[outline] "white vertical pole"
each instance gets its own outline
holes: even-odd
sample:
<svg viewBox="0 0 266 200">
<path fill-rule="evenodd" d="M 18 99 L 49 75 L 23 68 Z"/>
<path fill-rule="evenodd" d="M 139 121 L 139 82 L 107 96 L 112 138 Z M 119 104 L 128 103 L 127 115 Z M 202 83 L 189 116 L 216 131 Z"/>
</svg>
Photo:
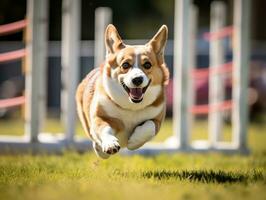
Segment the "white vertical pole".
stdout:
<svg viewBox="0 0 266 200">
<path fill-rule="evenodd" d="M 105 30 L 108 24 L 112 23 L 112 12 L 111 8 L 105 7 L 100 7 L 95 10 L 95 35 L 94 54 L 94 67 L 99 67 L 101 63 L 105 60 L 105 55 L 106 53 L 104 40 Z"/>
<path fill-rule="evenodd" d="M 27 51 L 26 64 L 27 62 L 26 71 L 26 102 L 25 111 L 26 117 L 25 132 L 30 138 L 30 142 L 38 142 L 38 135 L 41 122 L 40 121 L 41 112 L 44 112 L 45 104 L 46 103 L 45 96 L 45 84 L 47 64 L 46 60 L 47 58 L 47 34 L 48 0 L 27 0 L 27 18 L 28 22 L 27 33 L 26 45 Z"/>
<path fill-rule="evenodd" d="M 41 26 L 39 31 L 42 32 L 43 32 L 42 37 L 43 37 L 41 40 L 43 44 L 42 43 L 43 53 L 42 60 L 40 60 L 43 66 L 41 69 L 40 86 L 40 97 L 39 101 L 40 111 L 40 131 L 43 131 L 43 129 L 45 122 L 47 114 L 47 94 L 48 66 L 48 56 L 47 52 L 49 40 L 48 35 L 49 31 L 48 29 L 49 15 L 49 11 L 48 9 L 49 5 L 49 1 L 45 0 L 46 1 L 42 1 L 42 8 L 44 8 L 39 11 L 43 13 L 41 15 L 45 18 L 46 22 L 43 26 Z"/>
<path fill-rule="evenodd" d="M 250 63 L 250 9 L 251 0 L 234 0 L 234 35 L 233 42 L 234 40 L 233 53 L 234 60 L 233 63 L 233 139 L 234 143 L 241 151 L 245 151 L 247 147 L 246 144 L 247 139 L 248 117 L 248 82 L 249 78 L 248 75 Z"/>
<path fill-rule="evenodd" d="M 179 144 L 179 148 L 184 149 L 188 148 L 188 137 L 187 133 L 188 129 L 188 96 L 188 83 L 187 81 L 189 77 L 188 75 L 189 63 L 189 24 L 190 0 L 175 0 L 175 11 L 174 44 L 174 93 L 173 110 L 174 120 L 173 118 L 174 124 L 174 131 L 177 135 L 177 137 Z"/>
<path fill-rule="evenodd" d="M 190 33 L 189 32 L 190 44 L 189 64 L 189 75 L 192 71 L 192 70 L 196 68 L 197 58 L 197 40 L 198 20 L 198 10 L 197 6 L 192 4 L 190 7 L 190 21 L 189 25 L 190 25 L 189 29 Z M 188 108 L 190 108 L 195 105 L 195 101 L 196 95 L 194 86 L 195 82 L 194 78 L 191 78 L 190 74 L 188 80 Z M 191 137 L 191 133 L 194 122 L 194 120 L 195 116 L 191 113 L 189 111 L 188 115 L 189 117 L 188 124 L 188 128 L 187 132 L 188 136 L 188 141 L 190 141 Z"/>
<path fill-rule="evenodd" d="M 224 100 L 224 76 L 219 74 L 213 74 L 215 75 L 210 74 L 209 79 L 209 104 L 211 108 Z M 221 139 L 222 134 L 223 118 L 221 111 L 215 110 L 217 111 L 210 111 L 209 114 L 209 128 L 208 126 L 210 146 L 214 149 L 219 139 Z M 216 32 L 220 30 L 225 26 L 226 18 L 226 7 L 224 2 L 218 1 L 214 1 L 211 5 L 211 19 L 210 32 Z M 225 60 L 225 55 L 223 39 L 219 39 L 215 40 L 210 40 L 210 64 L 209 69 L 214 71 L 217 66 L 224 64 Z"/>
<path fill-rule="evenodd" d="M 62 50 L 61 48 L 62 55 L 61 62 L 62 68 L 61 77 L 62 81 L 61 100 L 61 105 L 62 113 L 61 118 L 64 122 L 66 134 L 66 138 L 69 142 L 73 141 L 74 136 L 75 132 L 76 118 L 75 92 L 78 83 L 79 73 L 79 67 L 80 37 L 80 23 L 81 9 L 80 0 L 63 0 L 62 19 Z"/>
</svg>

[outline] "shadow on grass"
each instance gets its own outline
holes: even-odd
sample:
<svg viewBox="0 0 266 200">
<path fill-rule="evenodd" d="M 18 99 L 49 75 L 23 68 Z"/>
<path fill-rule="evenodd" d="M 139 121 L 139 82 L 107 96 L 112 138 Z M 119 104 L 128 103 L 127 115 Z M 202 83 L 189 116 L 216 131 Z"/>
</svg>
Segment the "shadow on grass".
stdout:
<svg viewBox="0 0 266 200">
<path fill-rule="evenodd" d="M 183 171 L 167 171 L 163 170 L 161 171 L 149 171 L 142 173 L 142 177 L 149 179 L 166 180 L 170 179 L 187 180 L 193 182 L 214 183 L 245 183 L 249 181 L 254 181 L 263 180 L 263 175 L 262 173 L 257 171 L 253 171 L 249 173 L 237 173 L 233 172 L 215 171 L 210 170 L 210 171 L 201 170 Z"/>
</svg>

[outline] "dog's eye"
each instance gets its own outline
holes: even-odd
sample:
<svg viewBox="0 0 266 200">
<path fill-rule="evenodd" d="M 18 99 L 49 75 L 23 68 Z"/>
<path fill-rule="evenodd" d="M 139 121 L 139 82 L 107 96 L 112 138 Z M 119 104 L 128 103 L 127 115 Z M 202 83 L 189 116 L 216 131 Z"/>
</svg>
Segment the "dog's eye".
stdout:
<svg viewBox="0 0 266 200">
<path fill-rule="evenodd" d="M 128 62 L 124 62 L 122 65 L 123 70 L 124 69 L 126 69 L 130 68 L 130 64 Z"/>
<path fill-rule="evenodd" d="M 150 69 L 152 65 L 151 63 L 147 61 L 147 62 L 144 63 L 143 66 L 145 69 Z"/>
</svg>

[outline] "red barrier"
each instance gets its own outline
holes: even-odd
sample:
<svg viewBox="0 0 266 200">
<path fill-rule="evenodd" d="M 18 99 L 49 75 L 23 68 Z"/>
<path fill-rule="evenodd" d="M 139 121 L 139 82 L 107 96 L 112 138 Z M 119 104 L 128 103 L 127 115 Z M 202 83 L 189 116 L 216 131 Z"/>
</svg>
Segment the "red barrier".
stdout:
<svg viewBox="0 0 266 200">
<path fill-rule="evenodd" d="M 1 53 L 0 56 L 0 63 L 11 61 L 16 60 L 22 58 L 26 56 L 26 50 L 24 49 L 19 49 L 21 50 L 17 50 L 5 53 Z"/>
<path fill-rule="evenodd" d="M 0 36 L 9 34 L 17 32 L 23 29 L 27 26 L 27 20 L 25 19 L 20 21 L 19 21 L 3 25 L 0 26 Z"/>
<path fill-rule="evenodd" d="M 204 36 L 204 39 L 209 41 L 214 40 L 221 39 L 225 37 L 233 35 L 234 28 L 232 27 L 234 26 L 227 26 L 229 27 L 225 27 L 223 28 L 218 31 L 214 32 L 210 32 L 204 33 L 203 38 Z"/>
<path fill-rule="evenodd" d="M 195 69 L 191 70 L 191 76 L 194 78 L 199 79 L 203 79 L 208 78 L 211 73 L 211 75 L 216 74 L 221 74 L 228 73 L 232 71 L 232 67 L 233 63 L 231 62 L 227 63 L 226 63 L 219 66 L 209 68 L 201 69 Z"/>
<path fill-rule="evenodd" d="M 25 97 L 23 96 L 19 96 L 21 97 L 17 97 L 6 99 L 4 99 L 0 100 L 0 108 L 7 108 L 17 106 L 19 106 L 25 103 Z"/>
<path fill-rule="evenodd" d="M 232 101 L 230 100 L 226 101 L 225 101 L 212 106 L 208 105 L 210 104 L 202 105 L 197 105 L 193 106 L 190 110 L 190 112 L 196 115 L 205 115 L 211 112 L 219 111 L 230 110 L 232 109 Z"/>
</svg>

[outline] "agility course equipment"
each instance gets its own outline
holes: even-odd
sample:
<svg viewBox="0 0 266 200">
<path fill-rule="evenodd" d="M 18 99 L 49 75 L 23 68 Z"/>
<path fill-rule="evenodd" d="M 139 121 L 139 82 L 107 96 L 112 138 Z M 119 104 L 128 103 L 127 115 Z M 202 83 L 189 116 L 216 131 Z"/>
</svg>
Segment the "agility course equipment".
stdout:
<svg viewBox="0 0 266 200">
<path fill-rule="evenodd" d="M 100 66 L 105 58 L 106 51 L 105 50 L 105 43 L 104 39 L 105 29 L 106 28 L 108 24 L 112 23 L 112 11 L 110 8 L 106 7 L 100 7 L 95 10 L 95 36 L 94 55 L 94 67 Z"/>
<path fill-rule="evenodd" d="M 232 101 L 222 102 L 222 95 L 218 92 L 223 89 L 217 87 L 218 83 L 222 85 L 217 77 L 211 75 L 210 82 L 215 85 L 210 93 L 211 105 L 209 106 L 205 105 L 197 108 L 197 113 L 205 113 L 214 111 L 211 117 L 211 125 L 209 129 L 209 141 L 198 141 L 190 142 L 190 134 L 188 130 L 189 125 L 189 106 L 190 106 L 188 93 L 189 79 L 189 46 L 189 19 L 191 16 L 189 12 L 190 1 L 185 0 L 181 1 L 176 0 L 176 14 L 175 18 L 177 18 L 175 26 L 175 40 L 174 47 L 177 51 L 174 55 L 174 106 L 174 136 L 168 139 L 165 144 L 155 145 L 147 145 L 138 151 L 139 153 L 150 154 L 161 152 L 190 151 L 219 151 L 231 153 L 234 152 L 240 152 L 244 153 L 248 152 L 246 142 L 248 117 L 247 96 L 249 60 L 249 29 L 250 1 L 246 0 L 234 0 L 234 23 L 233 28 L 229 28 L 223 29 L 222 32 L 217 31 L 223 23 L 218 21 L 217 24 L 212 24 L 212 33 L 208 35 L 211 40 L 216 40 L 233 33 L 234 37 L 233 60 L 232 66 L 233 82 L 233 97 Z M 228 143 L 218 141 L 218 130 L 221 117 L 217 111 L 224 109 L 228 109 L 232 107 L 233 116 L 233 141 Z M 220 71 L 228 71 L 230 63 L 222 67 L 216 67 L 222 63 L 221 57 L 214 60 L 218 60 L 210 70 L 206 74 Z M 218 41 L 211 45 L 211 51 L 214 51 L 214 55 L 221 53 L 221 45 Z M 217 9 L 217 3 L 212 5 L 213 14 L 219 14 L 213 18 L 217 20 L 223 11 L 223 7 L 221 10 Z"/>
<path fill-rule="evenodd" d="M 5 53 L 0 55 L 0 60 L 5 62 L 21 58 L 26 55 L 26 86 L 25 97 L 17 97 L 12 99 L 0 100 L 0 107 L 7 107 L 20 105 L 25 103 L 25 133 L 22 137 L 0 136 L 0 152 L 14 152 L 18 153 L 27 152 L 44 152 L 57 153 L 70 146 L 80 151 L 84 151 L 90 148 L 92 144 L 87 140 L 73 140 L 72 126 L 75 121 L 75 110 L 74 95 L 77 82 L 78 74 L 76 73 L 74 77 L 73 66 L 78 70 L 78 64 L 74 64 L 78 56 L 77 46 L 78 36 L 79 32 L 73 31 L 68 28 L 77 22 L 73 22 L 80 13 L 79 6 L 80 1 L 64 1 L 65 8 L 63 16 L 63 30 L 66 30 L 63 36 L 63 63 L 67 64 L 62 66 L 63 74 L 70 74 L 73 76 L 67 76 L 68 81 L 71 80 L 72 85 L 66 85 L 66 90 L 61 91 L 68 94 L 67 98 L 68 114 L 67 123 L 71 122 L 66 131 L 66 137 L 57 135 L 53 136 L 49 134 L 39 133 L 45 117 L 46 105 L 46 81 L 47 59 L 48 9 L 48 0 L 27 0 L 27 20 L 24 20 L 0 27 L 0 34 L 6 34 L 15 32 L 25 28 L 27 29 L 26 40 L 26 49 Z M 75 6 L 70 5 L 71 2 L 75 2 Z M 79 30 L 78 23 L 75 30 Z M 67 35 L 67 33 L 73 33 L 73 35 Z M 70 69 L 69 64 L 73 64 Z M 72 98 L 68 97 L 72 94 Z"/>
<path fill-rule="evenodd" d="M 216 21 L 211 26 L 211 32 L 203 36 L 212 42 L 210 56 L 214 58 L 209 69 L 195 69 L 195 41 L 197 29 L 197 10 L 195 6 L 191 7 L 191 2 L 187 0 L 175 0 L 175 8 L 174 63 L 174 86 L 173 121 L 174 127 L 173 136 L 163 143 L 154 144 L 149 143 L 137 151 L 121 151 L 126 154 L 153 154 L 165 152 L 192 151 L 201 152 L 210 151 L 218 151 L 231 153 L 236 152 L 246 153 L 248 150 L 246 144 L 248 107 L 247 106 L 247 93 L 249 58 L 249 18 L 250 0 L 234 0 L 234 21 L 233 26 L 225 27 L 221 17 L 213 17 Z M 26 113 L 25 136 L 17 137 L 4 136 L 0 137 L 0 152 L 49 152 L 53 153 L 60 152 L 66 148 L 72 148 L 82 152 L 91 149 L 91 143 L 86 139 L 80 139 L 75 137 L 76 108 L 74 100 L 74 95 L 78 80 L 79 68 L 80 30 L 80 0 L 63 0 L 62 29 L 62 90 L 61 94 L 62 104 L 62 113 L 61 118 L 65 125 L 65 134 L 59 136 L 41 133 L 41 126 L 45 117 L 46 92 L 47 48 L 47 35 L 48 27 L 47 0 L 28 0 L 27 19 L 10 27 L 0 26 L 0 35 L 15 32 L 27 26 L 26 50 L 18 50 L 15 54 L 7 53 L 0 55 L 0 61 L 6 62 L 26 56 L 26 98 L 21 97 L 11 100 L 0 100 L 0 107 L 20 105 L 25 102 Z M 95 65 L 100 61 L 105 53 L 103 45 L 103 34 L 106 24 L 111 21 L 111 12 L 109 8 L 101 8 L 96 11 L 97 19 L 95 31 L 95 45 Z M 205 114 L 212 113 L 209 118 L 210 123 L 209 132 L 209 141 L 198 141 L 190 142 L 191 130 L 193 119 L 192 114 Z M 192 88 L 195 77 L 209 79 L 214 87 L 210 87 L 210 105 L 194 105 L 194 96 Z M 219 142 L 221 122 L 221 115 L 219 111 L 232 109 L 233 114 L 233 140 L 229 143 Z M 217 87 L 222 81 L 219 75 L 232 72 L 233 81 L 233 100 L 225 101 L 222 92 L 222 84 Z M 223 47 L 221 39 L 233 35 L 234 44 L 233 53 L 234 58 L 232 63 L 223 63 Z M 213 15 L 224 12 L 220 2 L 212 5 Z"/>
<path fill-rule="evenodd" d="M 27 22 L 26 20 L 22 20 L 20 21 L 0 26 L 0 36 L 1 36 L 14 33 L 22 30 L 26 28 Z M 23 49 L 15 50 L 3 53 L 0 53 L 0 64 L 3 63 L 18 60 L 26 57 L 26 52 L 25 48 L 21 48 Z M 0 102 L 0 108 L 6 108 L 10 107 L 19 106 L 23 105 L 25 102 L 25 97 L 23 96 L 19 96 L 21 97 L 16 97 L 8 99 L 1 99 Z"/>
<path fill-rule="evenodd" d="M 76 119 L 76 106 L 74 96 L 75 98 L 75 91 L 77 87 L 78 83 L 79 75 L 79 59 L 80 51 L 79 53 L 80 45 L 80 20 L 81 4 L 80 0 L 76 1 L 68 0 L 64 0 L 63 3 L 62 8 L 64 11 L 62 17 L 62 37 L 61 60 L 61 81 L 62 85 L 61 94 L 61 119 L 64 125 L 65 129 L 65 134 L 67 142 L 73 142 L 74 140 L 75 129 Z"/>
</svg>

